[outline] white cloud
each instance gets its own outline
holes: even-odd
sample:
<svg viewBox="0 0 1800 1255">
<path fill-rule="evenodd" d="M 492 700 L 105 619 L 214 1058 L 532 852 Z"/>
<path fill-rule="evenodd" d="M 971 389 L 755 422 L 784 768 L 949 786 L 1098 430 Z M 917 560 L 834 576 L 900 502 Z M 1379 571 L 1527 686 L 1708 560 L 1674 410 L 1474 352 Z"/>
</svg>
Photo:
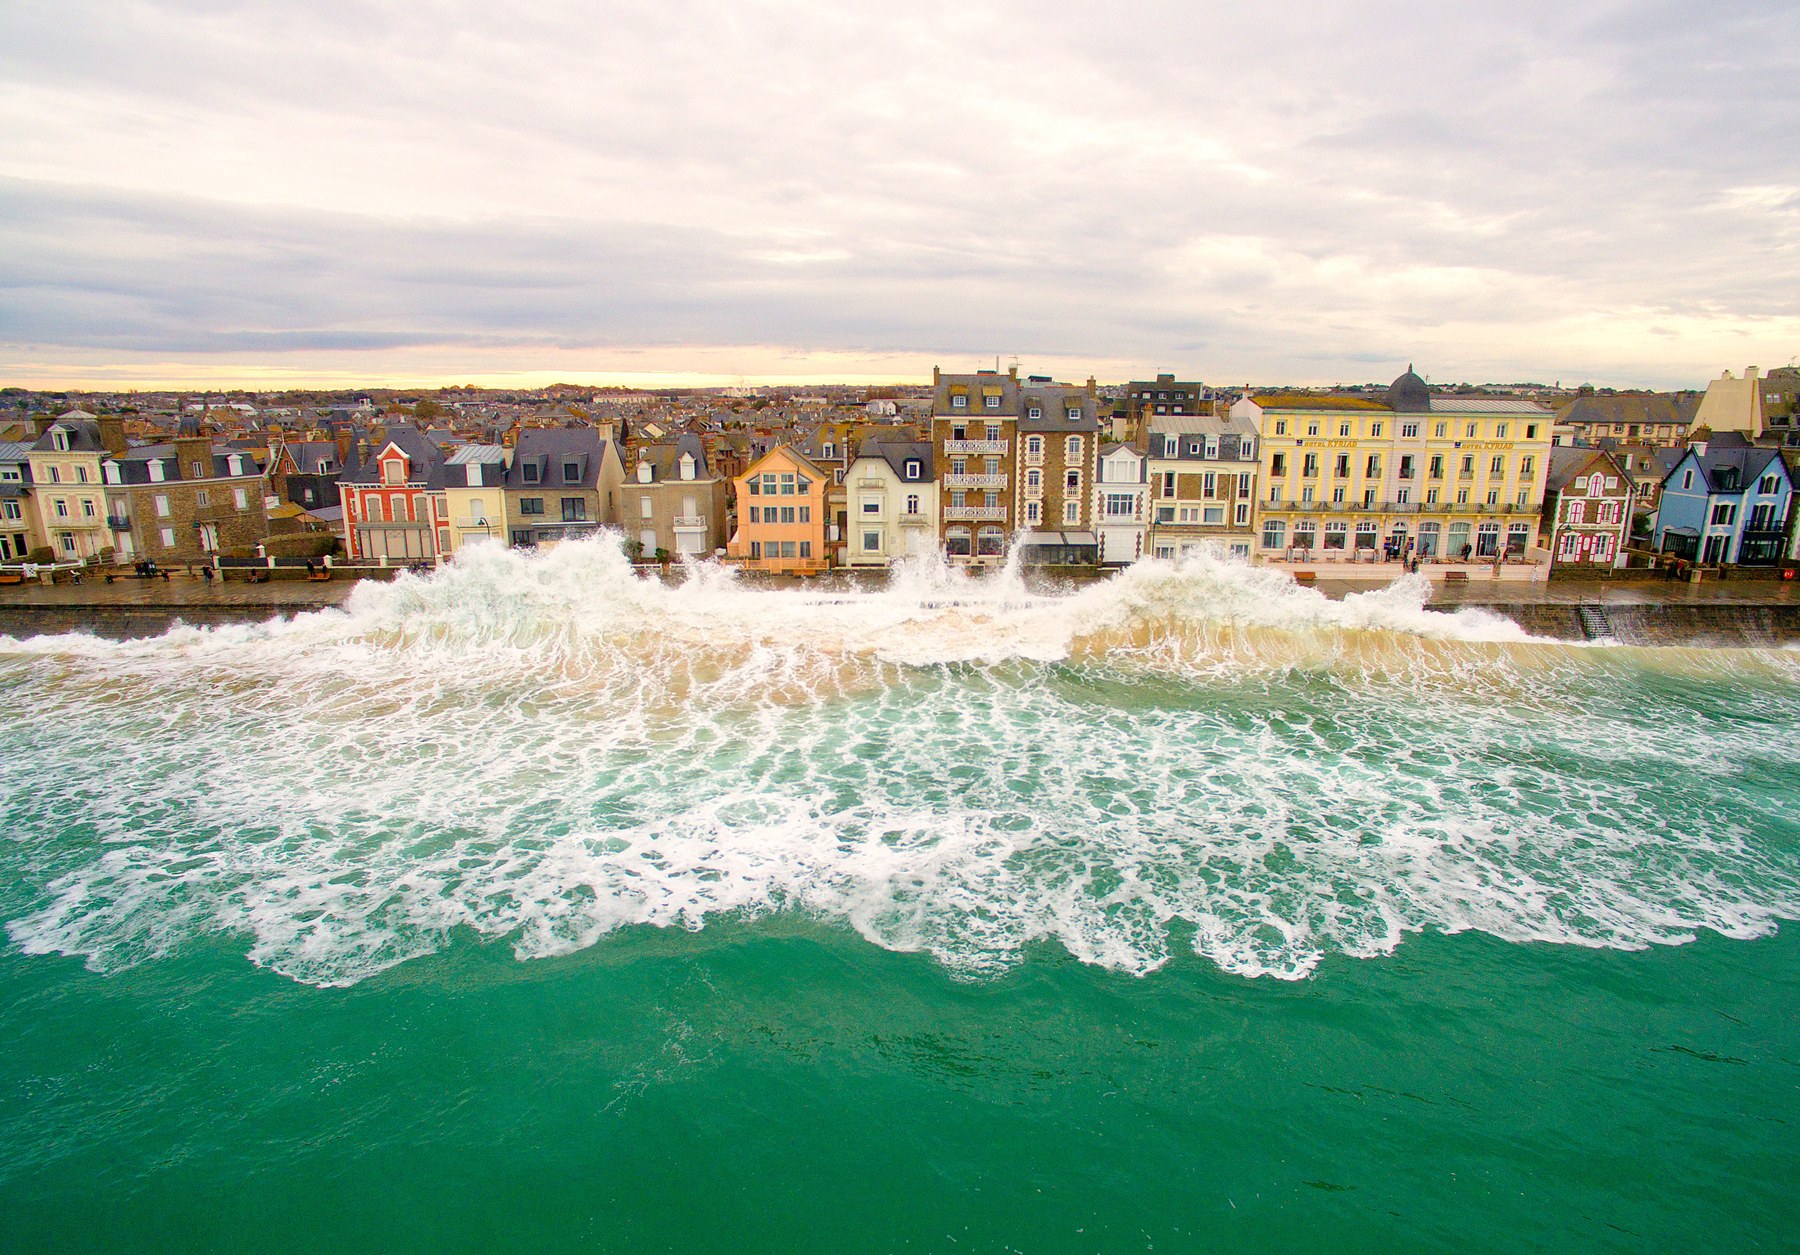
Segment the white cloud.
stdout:
<svg viewBox="0 0 1800 1255">
<path fill-rule="evenodd" d="M 911 363 L 1000 353 L 1237 379 L 1366 377 L 1377 362 L 1434 356 L 1440 373 L 1694 385 L 1737 359 L 1785 360 L 1800 348 L 1791 157 L 1800 17 L 1783 2 L 1725 4 L 1697 23 L 1683 5 L 1582 2 L 1447 6 L 1392 2 L 1255 6 L 896 3 L 868 10 L 794 0 L 499 6 L 453 3 L 238 4 L 71 1 L 0 8 L 0 370 L 180 361 L 278 368 L 329 353 L 378 375 L 425 347 L 453 373 L 458 350 L 532 371 L 564 350 L 742 375 L 793 361 Z"/>
</svg>

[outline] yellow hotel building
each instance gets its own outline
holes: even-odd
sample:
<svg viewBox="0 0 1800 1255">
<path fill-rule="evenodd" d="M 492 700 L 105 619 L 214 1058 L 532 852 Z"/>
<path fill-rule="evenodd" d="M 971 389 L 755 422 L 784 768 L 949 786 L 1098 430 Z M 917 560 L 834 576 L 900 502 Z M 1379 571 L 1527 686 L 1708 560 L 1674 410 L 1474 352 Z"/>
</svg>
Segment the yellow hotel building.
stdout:
<svg viewBox="0 0 1800 1255">
<path fill-rule="evenodd" d="M 1263 557 L 1366 561 L 1410 554 L 1436 561 L 1522 559 L 1539 546 L 1538 523 L 1552 443 L 1553 414 L 1534 402 L 1510 398 L 1433 396 L 1424 381 L 1409 369 L 1379 399 L 1296 394 L 1247 396 L 1232 406 L 1231 415 L 1252 420 L 1262 439 L 1256 515 L 1257 553 Z"/>
</svg>

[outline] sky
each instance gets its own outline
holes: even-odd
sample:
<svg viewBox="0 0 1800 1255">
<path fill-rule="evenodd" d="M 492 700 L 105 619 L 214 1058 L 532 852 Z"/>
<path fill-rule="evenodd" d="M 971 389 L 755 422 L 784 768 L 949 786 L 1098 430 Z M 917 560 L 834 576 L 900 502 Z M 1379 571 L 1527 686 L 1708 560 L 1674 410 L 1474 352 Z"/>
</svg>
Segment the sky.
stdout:
<svg viewBox="0 0 1800 1255">
<path fill-rule="evenodd" d="M 1693 3 L 1131 2 L 708 0 L 560 3 L 9 0 L 0 5 L 0 385 L 82 387 L 906 381 L 1018 359 L 1028 371 L 1114 382 L 1164 371 L 1223 385 L 1387 380 L 1413 362 L 1428 379 L 1697 388 L 1724 369 L 1783 366 L 1800 354 L 1800 9 L 1792 0 Z"/>
</svg>

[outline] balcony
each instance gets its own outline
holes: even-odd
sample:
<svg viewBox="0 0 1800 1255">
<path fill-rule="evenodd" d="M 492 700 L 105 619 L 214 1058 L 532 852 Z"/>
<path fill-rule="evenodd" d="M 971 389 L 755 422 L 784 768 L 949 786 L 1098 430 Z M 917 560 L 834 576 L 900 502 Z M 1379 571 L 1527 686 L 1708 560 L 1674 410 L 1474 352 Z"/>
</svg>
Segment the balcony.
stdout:
<svg viewBox="0 0 1800 1255">
<path fill-rule="evenodd" d="M 945 487 L 950 490 L 969 489 L 1001 489 L 1007 486 L 1008 480 L 1006 476 L 1001 474 L 950 474 L 945 476 Z"/>
<path fill-rule="evenodd" d="M 129 517 L 113 515 L 107 517 L 107 525 L 113 532 L 129 532 L 132 526 Z"/>
<path fill-rule="evenodd" d="M 504 520 L 497 515 L 492 516 L 458 517 L 452 520 L 454 527 L 458 530 L 468 532 L 487 531 L 497 535 L 502 531 Z"/>
<path fill-rule="evenodd" d="M 929 516 L 922 513 L 904 513 L 899 516 L 899 522 L 901 526 L 930 526 L 932 521 Z"/>
<path fill-rule="evenodd" d="M 1006 518 L 1006 506 L 949 506 L 944 508 L 943 515 L 946 522 L 1004 522 Z"/>
<path fill-rule="evenodd" d="M 675 515 L 672 521 L 672 527 L 676 529 L 703 529 L 707 526 L 705 516 L 692 515 Z"/>
<path fill-rule="evenodd" d="M 951 455 L 959 454 L 1004 455 L 1008 450 L 1008 440 L 963 440 L 947 439 L 944 443 L 945 453 Z"/>
</svg>

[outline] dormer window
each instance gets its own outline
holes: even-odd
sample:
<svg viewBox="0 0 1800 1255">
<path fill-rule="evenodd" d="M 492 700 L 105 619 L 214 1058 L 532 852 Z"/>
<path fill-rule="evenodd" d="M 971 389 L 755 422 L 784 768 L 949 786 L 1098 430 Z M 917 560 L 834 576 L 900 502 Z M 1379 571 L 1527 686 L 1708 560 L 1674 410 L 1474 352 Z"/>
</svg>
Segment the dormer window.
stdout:
<svg viewBox="0 0 1800 1255">
<path fill-rule="evenodd" d="M 822 456 L 827 459 L 833 459 L 836 455 L 836 447 L 834 443 L 830 442 L 825 442 L 822 447 Z"/>
<path fill-rule="evenodd" d="M 637 466 L 637 483 L 647 484 L 652 482 L 653 470 L 652 464 L 647 460 L 640 460 Z"/>
<path fill-rule="evenodd" d="M 563 478 L 565 484 L 574 484 L 579 482 L 581 478 L 580 462 L 576 460 L 566 460 L 563 464 Z"/>
<path fill-rule="evenodd" d="M 331 459 L 325 458 L 320 458 L 315 464 L 315 473 L 322 475 L 331 474 L 333 467 L 333 463 Z"/>
<path fill-rule="evenodd" d="M 67 430 L 59 427 L 52 430 L 52 437 L 53 447 L 58 451 L 66 452 L 70 449 Z"/>
<path fill-rule="evenodd" d="M 679 476 L 681 480 L 691 481 L 695 479 L 697 469 L 695 460 L 691 454 L 684 453 L 679 460 Z"/>
<path fill-rule="evenodd" d="M 1164 438 L 1164 456 L 1171 459 L 1179 455 L 1179 438 L 1172 434 L 1166 434 Z"/>
<path fill-rule="evenodd" d="M 967 408 L 967 396 L 959 394 L 951 396 L 951 408 L 960 410 Z"/>
<path fill-rule="evenodd" d="M 1042 418 L 1042 411 L 1041 407 L 1035 405 L 1028 408 L 1028 417 L 1033 420 L 1038 420 Z"/>
<path fill-rule="evenodd" d="M 466 485 L 471 487 L 482 486 L 482 469 L 480 464 L 472 463 L 466 465 L 465 470 Z"/>
<path fill-rule="evenodd" d="M 397 458 L 382 461 L 382 481 L 384 485 L 392 486 L 404 484 L 405 480 L 405 465 L 404 460 Z"/>
<path fill-rule="evenodd" d="M 1068 422 L 1078 422 L 1082 417 L 1082 410 L 1078 408 L 1069 408 L 1065 411 Z"/>
<path fill-rule="evenodd" d="M 202 463 L 198 461 L 194 461 L 190 463 L 190 477 L 193 479 L 202 479 L 207 477 Z"/>
<path fill-rule="evenodd" d="M 1000 408 L 1001 402 L 1001 397 L 997 394 L 988 394 L 984 399 L 986 408 L 996 410 Z"/>
<path fill-rule="evenodd" d="M 165 465 L 161 459 L 150 459 L 147 463 L 148 477 L 151 482 L 163 482 L 166 477 Z"/>
<path fill-rule="evenodd" d="M 523 479 L 525 483 L 534 484 L 541 482 L 540 466 L 534 461 L 528 461 L 523 464 Z"/>
<path fill-rule="evenodd" d="M 922 462 L 916 459 L 905 461 L 905 478 L 909 480 L 917 480 L 922 478 Z"/>
</svg>

